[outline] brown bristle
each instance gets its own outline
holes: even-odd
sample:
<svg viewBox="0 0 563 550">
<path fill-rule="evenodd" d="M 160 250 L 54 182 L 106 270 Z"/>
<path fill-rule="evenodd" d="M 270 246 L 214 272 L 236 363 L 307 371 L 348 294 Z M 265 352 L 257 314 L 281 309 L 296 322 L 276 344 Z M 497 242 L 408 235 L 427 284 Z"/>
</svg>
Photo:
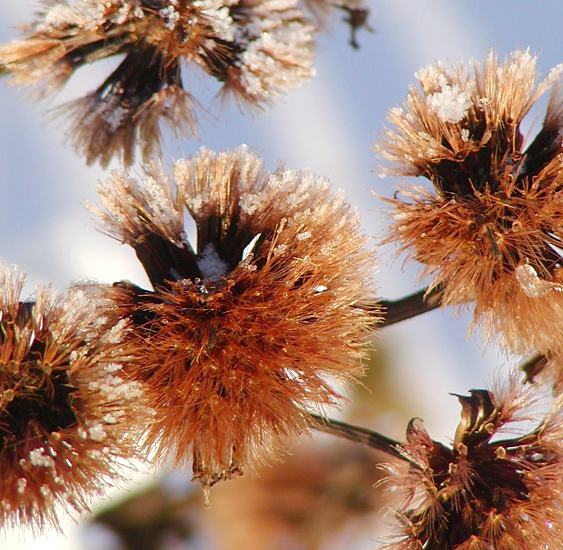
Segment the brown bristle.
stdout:
<svg viewBox="0 0 563 550">
<path fill-rule="evenodd" d="M 99 191 L 105 208 L 98 212 L 108 232 L 134 247 L 167 240 L 181 258 L 196 264 L 201 276 L 193 279 L 170 255 L 171 265 L 155 270 L 152 255 L 141 259 L 156 288 L 145 292 L 125 283 L 106 290 L 116 319 L 131 317 L 138 327 L 129 337 L 127 374 L 144 383 L 156 415 L 148 436 L 149 444 L 157 447 L 161 459 L 172 453 L 178 464 L 193 459 L 194 476 L 206 486 L 237 474 L 256 461 L 263 460 L 284 438 L 307 430 L 307 409 L 318 410 L 341 399 L 333 381 L 349 381 L 361 372 L 361 359 L 373 319 L 371 315 L 353 306 L 373 293 L 370 287 L 371 254 L 367 251 L 356 216 L 342 199 L 332 195 L 326 182 L 309 173 L 286 171 L 266 172 L 258 158 L 243 147 L 232 152 L 216 154 L 205 149 L 192 159 L 176 162 L 176 187 L 153 166 L 146 168 L 149 178 L 141 184 L 125 174 L 117 174 Z M 188 243 L 183 226 L 185 209 L 194 218 L 198 232 L 197 254 Z"/>
<path fill-rule="evenodd" d="M 393 223 L 387 239 L 400 244 L 401 249 L 425 265 L 425 274 L 432 276 L 432 285 L 444 285 L 443 304 L 464 304 L 475 301 L 474 322 L 482 324 L 490 337 L 501 334 L 504 347 L 518 353 L 527 353 L 535 347 L 545 352 L 562 350 L 561 321 L 563 314 L 563 270 L 561 220 L 563 216 L 563 157 L 560 140 L 563 120 L 562 95 L 556 84 L 561 72 L 557 68 L 538 86 L 535 82 L 535 59 L 526 51 L 516 53 L 502 65 L 492 53 L 482 66 L 476 64 L 472 78 L 460 67 L 448 69 L 440 65 L 420 70 L 418 76 L 423 92 L 411 89 L 407 105 L 390 112 L 389 119 L 395 126 L 378 147 L 379 153 L 394 163 L 387 173 L 427 177 L 433 185 L 433 190 L 415 188 L 387 201 L 393 208 Z M 553 90 L 542 129 L 526 149 L 520 129 L 522 120 L 539 96 L 552 86 Z"/>
<path fill-rule="evenodd" d="M 24 525 L 34 529 L 58 525 L 61 511 L 85 512 L 92 497 L 101 493 L 107 485 L 120 479 L 119 462 L 136 456 L 134 445 L 151 416 L 144 404 L 139 383 L 125 381 L 118 374 L 122 352 L 117 344 L 127 330 L 123 322 L 105 333 L 100 329 L 101 311 L 95 300 L 85 299 L 79 291 L 69 294 L 63 302 L 46 289 L 39 289 L 34 303 L 19 301 L 24 277 L 3 267 L 0 271 L 0 526 Z"/>
</svg>

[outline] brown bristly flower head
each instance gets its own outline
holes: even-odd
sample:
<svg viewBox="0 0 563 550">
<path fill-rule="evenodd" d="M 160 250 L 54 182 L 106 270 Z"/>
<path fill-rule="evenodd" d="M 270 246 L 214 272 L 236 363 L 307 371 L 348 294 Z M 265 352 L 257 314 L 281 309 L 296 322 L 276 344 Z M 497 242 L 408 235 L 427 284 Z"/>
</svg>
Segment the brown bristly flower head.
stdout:
<svg viewBox="0 0 563 550">
<path fill-rule="evenodd" d="M 432 440 L 419 419 L 410 421 L 402 451 L 411 464 L 407 472 L 401 471 L 394 466 L 386 466 L 390 476 L 384 482 L 387 489 L 404 497 L 402 505 L 395 513 L 400 529 L 389 548 L 395 550 L 439 550 L 444 549 L 471 550 L 553 549 L 558 548 L 563 536 L 563 493 L 561 483 L 563 472 L 563 404 L 560 396 L 553 401 L 547 413 L 538 396 L 530 387 L 524 388 L 516 376 L 512 376 L 507 387 L 500 391 L 470 390 L 470 396 L 458 396 L 462 407 L 461 419 L 451 448 Z M 530 431 L 522 428 L 532 423 Z"/>
<path fill-rule="evenodd" d="M 375 149 L 394 164 L 388 173 L 395 175 L 424 176 L 431 181 L 433 189 L 415 188 L 387 201 L 393 205 L 394 222 L 387 241 L 394 241 L 425 266 L 425 273 L 433 276 L 432 285 L 444 285 L 444 304 L 475 303 L 474 320 L 484 323 L 488 335 L 502 334 L 504 347 L 514 352 L 524 353 L 534 348 L 544 352 L 563 350 L 562 328 L 563 312 L 563 154 L 561 148 L 563 121 L 563 97 L 557 85 L 563 65 L 553 69 L 545 80 L 536 86 L 535 59 L 528 51 L 516 51 L 502 65 L 492 52 L 483 64 L 475 64 L 471 75 L 461 67 L 447 68 L 441 65 L 423 68 L 417 75 L 422 91 L 411 88 L 406 104 L 390 111 L 389 120 L 394 126 Z M 552 87 L 552 92 L 542 128 L 526 148 L 520 128 L 521 122 L 539 97 Z"/>
<path fill-rule="evenodd" d="M 3 266 L 0 270 L 0 528 L 21 525 L 34 528 L 58 526 L 60 510 L 79 512 L 87 511 L 89 499 L 120 478 L 121 465 L 134 455 L 134 445 L 138 435 L 135 431 L 149 417 L 148 410 L 143 404 L 141 384 L 134 382 L 125 382 L 119 375 L 122 352 L 119 343 L 127 329 L 124 321 L 102 334 L 96 322 L 99 314 L 98 305 L 85 299 L 79 292 L 69 293 L 64 302 L 46 288 L 38 289 L 34 302 L 21 302 L 20 298 L 24 277 Z"/>
<path fill-rule="evenodd" d="M 125 173 L 117 173 L 98 190 L 105 208 L 98 212 L 108 233 L 134 248 L 155 289 L 151 293 L 124 282 L 108 290 L 118 319 L 130 317 L 139 328 L 130 334 L 128 374 L 146 384 L 150 402 L 158 414 L 148 436 L 149 443 L 158 444 L 158 455 L 164 457 L 172 451 L 178 465 L 192 458 L 194 475 L 206 486 L 232 475 L 267 452 L 270 444 L 305 430 L 308 416 L 305 409 L 319 410 L 338 401 L 340 397 L 332 382 L 350 380 L 361 371 L 360 361 L 374 318 L 355 305 L 371 295 L 372 254 L 366 251 L 357 216 L 342 198 L 331 193 L 327 182 L 310 173 L 282 170 L 266 173 L 260 159 L 243 146 L 233 151 L 218 154 L 202 149 L 195 157 L 175 163 L 175 186 L 156 164 L 145 166 L 141 183 Z M 197 251 L 188 242 L 184 221 L 186 209 L 197 226 Z"/>
<path fill-rule="evenodd" d="M 230 91 L 250 106 L 262 107 L 277 100 L 279 96 L 312 76 L 313 27 L 306 21 L 295 0 L 91 0 L 78 0 L 72 3 L 57 0 L 45 2 L 35 21 L 27 30 L 26 37 L 0 48 L 0 68 L 13 75 L 13 83 L 18 85 L 43 84 L 42 95 L 51 94 L 61 87 L 76 69 L 91 62 L 118 54 L 125 54 L 122 62 L 99 87 L 82 98 L 63 106 L 61 113 L 68 112 L 72 121 L 70 135 L 77 149 L 85 154 L 88 164 L 97 161 L 106 166 L 113 156 L 120 156 L 125 164 L 133 164 L 136 143 L 140 141 L 145 161 L 160 149 L 160 123 L 165 122 L 179 135 L 196 133 L 193 97 L 184 89 L 181 73 L 182 61 L 198 66 L 223 84 L 223 91 Z"/>
</svg>

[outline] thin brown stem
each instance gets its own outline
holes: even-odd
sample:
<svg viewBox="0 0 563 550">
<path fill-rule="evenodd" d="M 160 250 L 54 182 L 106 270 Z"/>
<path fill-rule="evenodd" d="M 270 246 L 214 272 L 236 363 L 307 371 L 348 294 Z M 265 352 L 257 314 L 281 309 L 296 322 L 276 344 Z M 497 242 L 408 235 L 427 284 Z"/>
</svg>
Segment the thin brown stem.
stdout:
<svg viewBox="0 0 563 550">
<path fill-rule="evenodd" d="M 546 366 L 548 362 L 548 357 L 542 354 L 538 353 L 524 362 L 520 367 L 520 370 L 524 372 L 525 376 L 525 383 L 533 383 L 535 378 Z"/>
<path fill-rule="evenodd" d="M 380 303 L 384 310 L 384 319 L 382 325 L 387 326 L 425 313 L 440 307 L 443 291 L 442 286 L 438 286 L 431 289 L 426 288 L 400 299 L 392 301 L 382 300 Z"/>
<path fill-rule="evenodd" d="M 332 435 L 373 448 L 390 455 L 396 458 L 410 463 L 418 467 L 418 465 L 412 461 L 404 454 L 399 449 L 400 443 L 386 436 L 368 429 L 352 425 L 347 423 L 324 417 L 314 414 L 310 414 L 310 426 L 315 430 Z"/>
<path fill-rule="evenodd" d="M 430 289 L 428 287 L 408 296 L 395 300 L 386 300 L 367 302 L 357 305 L 361 308 L 369 312 L 373 312 L 374 316 L 379 316 L 383 313 L 383 320 L 378 326 L 388 326 L 399 322 L 422 314 L 437 308 L 441 305 L 441 301 L 443 293 L 443 289 L 440 285 Z"/>
</svg>

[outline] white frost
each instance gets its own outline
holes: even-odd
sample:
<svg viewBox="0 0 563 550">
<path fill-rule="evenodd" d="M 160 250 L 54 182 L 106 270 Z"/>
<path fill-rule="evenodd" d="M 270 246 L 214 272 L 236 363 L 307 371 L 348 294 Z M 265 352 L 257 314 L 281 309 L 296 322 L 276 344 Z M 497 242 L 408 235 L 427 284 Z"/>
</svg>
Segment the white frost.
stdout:
<svg viewBox="0 0 563 550">
<path fill-rule="evenodd" d="M 90 437 L 93 441 L 99 442 L 103 441 L 106 437 L 106 433 L 102 425 L 100 424 L 96 424 L 92 426 L 88 429 Z"/>
<path fill-rule="evenodd" d="M 207 243 L 199 257 L 197 264 L 204 278 L 216 281 L 228 271 L 228 264 L 221 259 L 213 243 Z"/>
<path fill-rule="evenodd" d="M 522 264 L 517 267 L 515 271 L 516 278 L 522 289 L 527 296 L 532 298 L 536 298 L 544 296 L 552 291 L 563 292 L 563 285 L 541 279 L 534 268 L 528 264 Z"/>
<path fill-rule="evenodd" d="M 427 98 L 427 102 L 430 108 L 435 111 L 439 118 L 445 122 L 457 123 L 462 120 L 465 116 L 472 103 L 470 94 L 466 91 L 460 89 L 458 85 L 445 85 L 442 90 L 431 95 Z"/>
<path fill-rule="evenodd" d="M 42 447 L 32 450 L 29 454 L 29 459 L 32 465 L 35 466 L 49 468 L 53 468 L 55 465 L 54 460 L 49 456 L 44 456 L 45 449 Z"/>
</svg>

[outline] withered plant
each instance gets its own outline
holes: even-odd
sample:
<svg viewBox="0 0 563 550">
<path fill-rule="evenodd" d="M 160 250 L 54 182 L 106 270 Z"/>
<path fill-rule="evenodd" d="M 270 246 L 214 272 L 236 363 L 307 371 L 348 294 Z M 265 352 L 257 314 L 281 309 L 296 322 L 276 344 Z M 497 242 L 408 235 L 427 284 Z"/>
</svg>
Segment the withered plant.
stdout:
<svg viewBox="0 0 563 550">
<path fill-rule="evenodd" d="M 422 91 L 411 87 L 407 103 L 389 112 L 389 120 L 393 125 L 376 148 L 380 155 L 392 162 L 387 173 L 427 177 L 433 185 L 431 190 L 421 187 L 405 189 L 399 197 L 389 200 L 393 208 L 393 219 L 388 238 L 425 266 L 425 274 L 432 276 L 432 286 L 442 286 L 444 304 L 475 304 L 474 320 L 491 336 L 501 332 L 503 345 L 512 352 L 528 353 L 535 348 L 545 352 L 559 352 L 563 343 L 561 332 L 563 313 L 563 265 L 561 254 L 563 246 L 563 155 L 561 148 L 561 133 L 563 125 L 563 98 L 559 85 L 562 67 L 557 67 L 537 86 L 535 82 L 535 58 L 527 51 L 517 51 L 501 65 L 493 52 L 483 64 L 475 63 L 471 75 L 461 66 L 450 68 L 440 65 L 422 68 L 417 74 Z M 520 128 L 521 121 L 539 97 L 551 88 L 552 92 L 542 128 L 530 144 L 525 144 Z"/>
<path fill-rule="evenodd" d="M 331 379 L 348 382 L 361 373 L 361 354 L 376 316 L 356 307 L 373 295 L 369 274 L 372 259 L 350 206 L 329 191 L 328 183 L 311 173 L 281 169 L 268 174 L 257 156 L 243 147 L 231 152 L 216 154 L 206 150 L 174 165 L 175 186 L 157 164 L 146 166 L 140 182 L 127 173 L 116 173 L 99 190 L 104 207 L 97 211 L 108 233 L 134 248 L 154 287 L 146 291 L 124 281 L 106 289 L 105 294 L 114 305 L 109 315 L 117 322 L 128 319 L 137 327 L 128 337 L 126 373 L 144 384 L 156 416 L 148 434 L 148 445 L 157 444 L 159 456 L 167 457 L 172 449 L 178 465 L 193 459 L 194 476 L 205 485 L 242 473 L 244 466 L 266 455 L 266 450 L 284 437 L 305 431 L 309 409 L 321 412 L 323 407 L 336 403 L 340 396 Z M 191 246 L 183 223 L 186 209 L 197 225 L 197 251 Z"/>
<path fill-rule="evenodd" d="M 97 89 L 61 108 L 72 117 L 70 137 L 89 163 L 107 164 L 116 156 L 126 165 L 99 184 L 99 204 L 92 207 L 103 232 L 134 249 L 151 283 L 148 289 L 126 280 L 108 284 L 78 281 L 63 297 L 41 288 L 27 302 L 22 299 L 23 278 L 7 268 L 0 269 L 0 526 L 27 526 L 36 530 L 58 525 L 62 512 L 86 513 L 91 498 L 123 477 L 132 457 L 190 468 L 208 496 L 212 485 L 245 474 L 231 499 L 266 538 L 294 529 L 298 540 L 316 548 L 350 519 L 372 514 L 386 487 L 394 524 L 382 547 L 400 550 L 463 550 L 556 549 L 563 539 L 561 393 L 563 373 L 563 102 L 560 65 L 536 83 L 536 59 L 529 50 L 515 51 L 502 63 L 494 52 L 470 69 L 439 64 L 421 69 L 404 105 L 389 112 L 390 127 L 375 148 L 388 162 L 384 175 L 423 176 L 431 185 L 409 188 L 386 200 L 393 218 L 386 240 L 422 264 L 430 286 L 396 301 L 379 299 L 373 285 L 374 252 L 352 207 L 322 178 L 306 170 L 266 170 L 260 157 L 245 146 L 219 154 L 204 148 L 167 169 L 159 157 L 162 121 L 180 135 L 196 134 L 195 101 L 182 77 L 182 65 L 198 66 L 245 105 L 264 108 L 313 74 L 313 38 L 335 11 L 351 26 L 350 45 L 357 47 L 356 30 L 370 30 L 367 7 L 359 0 L 55 0 L 43 3 L 34 22 L 23 30 L 23 38 L 0 48 L 0 70 L 16 85 L 39 84 L 39 96 L 54 94 L 82 65 L 120 54 L 120 64 Z M 526 356 L 520 368 L 492 390 L 473 390 L 460 398 L 462 418 L 450 445 L 433 440 L 417 417 L 409 423 L 405 442 L 327 416 L 328 408 L 342 405 L 349 385 L 359 383 L 375 332 L 439 306 L 474 307 L 473 328 L 482 328 L 487 342 L 498 338 L 507 356 Z M 281 466 L 298 437 L 316 430 L 369 448 L 337 456 L 298 454 Z M 543 94 L 549 94 L 547 110 L 537 136 L 524 139 L 522 121 Z M 385 479 L 373 488 L 382 473 L 369 449 L 386 454 Z M 153 508 L 150 517 L 160 531 L 148 540 L 161 540 L 163 523 Z M 144 164 L 131 170 L 137 145 L 141 148 Z M 182 499 L 193 508 L 200 498 Z M 262 479 L 247 478 L 260 470 Z"/>
<path fill-rule="evenodd" d="M 37 529 L 50 525 L 58 526 L 59 508 L 81 512 L 87 511 L 89 499 L 122 478 L 124 464 L 137 454 L 137 441 L 151 417 L 149 410 L 144 404 L 142 388 L 138 382 L 125 380 L 120 373 L 124 357 L 120 343 L 129 329 L 125 321 L 114 325 L 109 331 L 101 331 L 103 303 L 86 301 L 82 293 L 74 292 L 63 298 L 57 297 L 47 288 L 38 289 L 33 303 L 20 300 L 24 276 L 2 266 L 0 270 L 0 525 L 27 525 Z"/>
<path fill-rule="evenodd" d="M 389 491 L 402 494 L 403 502 L 395 513 L 400 532 L 388 548 L 411 550 L 415 548 L 436 549 L 448 548 L 473 549 L 556 548 L 562 538 L 563 512 L 561 508 L 560 486 L 563 464 L 563 438 L 561 422 L 561 400 L 557 399 L 547 414 L 533 408 L 538 397 L 529 388 L 523 389 L 520 381 L 514 376 L 508 386 L 497 391 L 471 390 L 470 396 L 458 396 L 462 407 L 462 415 L 451 448 L 432 440 L 419 419 L 413 419 L 407 428 L 406 441 L 398 447 L 410 463 L 408 470 L 402 472 L 393 465 L 387 468 L 390 475 L 383 481 Z M 530 431 L 522 432 L 521 426 L 511 433 L 510 427 L 526 421 L 533 422 Z"/>
</svg>

